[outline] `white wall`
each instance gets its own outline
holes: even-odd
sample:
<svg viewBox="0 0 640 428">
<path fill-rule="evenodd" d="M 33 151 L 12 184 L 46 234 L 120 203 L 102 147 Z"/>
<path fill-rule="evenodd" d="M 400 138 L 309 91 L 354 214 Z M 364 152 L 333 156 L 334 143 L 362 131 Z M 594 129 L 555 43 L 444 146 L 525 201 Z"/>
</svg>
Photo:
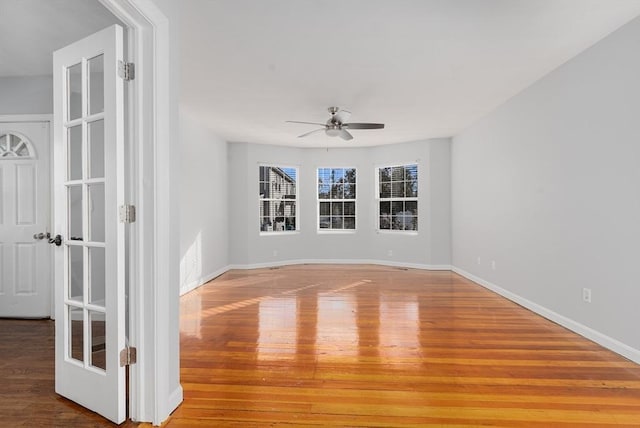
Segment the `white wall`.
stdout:
<svg viewBox="0 0 640 428">
<path fill-rule="evenodd" d="M 180 115 L 180 149 L 181 153 L 180 200 L 180 283 L 181 293 L 191 290 L 223 272 L 229 264 L 228 249 L 229 224 L 228 211 L 226 207 L 228 198 L 227 143 L 220 139 L 181 108 Z"/>
<path fill-rule="evenodd" d="M 332 149 L 308 149 L 244 143 L 229 144 L 229 189 L 230 228 L 233 232 L 229 246 L 230 264 L 241 266 L 255 266 L 304 261 L 373 261 L 417 267 L 449 267 L 450 260 L 450 139 L 440 139 L 381 147 Z M 419 232 L 415 235 L 375 232 L 375 213 L 374 166 L 390 165 L 415 162 L 419 164 Z M 297 166 L 299 170 L 299 233 L 283 235 L 261 236 L 259 231 L 258 210 L 258 166 L 261 162 L 281 166 Z M 317 167 L 357 167 L 357 230 L 353 233 L 317 233 Z M 387 255 L 390 249 L 394 255 Z"/>
<path fill-rule="evenodd" d="M 640 362 L 639 310 L 640 288 L 637 281 L 640 276 L 640 56 L 637 52 L 640 38 L 640 19 L 636 19 L 527 89 L 452 141 L 453 265 L 490 286 L 495 287 L 552 318 Z M 582 287 L 592 289 L 592 304 L 582 302 Z"/>
<path fill-rule="evenodd" d="M 4 77 L 0 77 L 0 114 L 49 114 L 53 113 L 53 78 L 49 76 Z"/>
</svg>

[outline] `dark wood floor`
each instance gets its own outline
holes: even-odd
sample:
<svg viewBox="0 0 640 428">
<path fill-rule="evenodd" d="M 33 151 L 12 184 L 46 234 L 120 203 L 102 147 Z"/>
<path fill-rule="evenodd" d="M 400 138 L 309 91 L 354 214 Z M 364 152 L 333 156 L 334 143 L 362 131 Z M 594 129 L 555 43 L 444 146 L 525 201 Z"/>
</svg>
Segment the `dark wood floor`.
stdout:
<svg viewBox="0 0 640 428">
<path fill-rule="evenodd" d="M 0 319 L 0 427 L 58 427 L 62 428 L 77 427 L 111 427 L 116 426 L 98 415 L 57 395 L 54 389 L 54 322 L 50 320 L 22 320 Z M 139 424 L 125 423 L 119 427 L 133 427 Z"/>
<path fill-rule="evenodd" d="M 611 426 L 640 427 L 640 366 L 635 364 L 452 273 L 409 270 L 375 266 L 327 266 L 310 265 L 246 271 L 232 271 L 181 298 L 181 377 L 186 399 L 167 422 L 166 427 L 362 426 L 367 427 L 452 426 L 604 427 Z M 111 427 L 105 420 L 55 395 L 53 391 L 53 321 L 0 320 L 0 427 Z"/>
</svg>

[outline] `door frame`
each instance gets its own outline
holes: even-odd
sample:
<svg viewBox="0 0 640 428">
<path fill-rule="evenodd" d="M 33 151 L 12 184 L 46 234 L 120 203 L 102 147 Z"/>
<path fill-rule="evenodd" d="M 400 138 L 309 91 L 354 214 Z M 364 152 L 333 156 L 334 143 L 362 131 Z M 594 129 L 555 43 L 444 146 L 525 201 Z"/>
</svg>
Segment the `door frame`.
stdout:
<svg viewBox="0 0 640 428">
<path fill-rule="evenodd" d="M 183 400 L 183 392 L 179 379 L 179 238 L 178 207 L 175 203 L 177 168 L 177 145 L 170 143 L 177 140 L 177 101 L 174 93 L 177 61 L 170 61 L 170 22 L 153 0 L 98 0 L 125 25 L 127 42 L 126 50 L 127 61 L 135 62 L 135 79 L 128 83 L 128 97 L 125 101 L 125 119 L 128 123 L 125 132 L 127 142 L 126 157 L 128 203 L 136 206 L 136 221 L 129 226 L 129 301 L 129 346 L 137 347 L 137 363 L 129 367 L 129 417 L 133 420 L 160 425 Z"/>
<path fill-rule="evenodd" d="M 48 123 L 49 133 L 47 142 L 50 146 L 49 155 L 49 185 L 50 202 L 49 226 L 48 224 L 49 231 L 53 231 L 53 205 L 54 201 L 53 190 L 53 153 L 52 149 L 53 143 L 53 114 L 14 114 L 8 115 L 2 114 L 0 117 L 0 122 L 27 123 Z M 53 259 L 53 251 L 50 254 L 50 274 L 51 278 L 50 289 L 50 318 L 55 320 L 55 289 L 53 281 L 53 270 L 54 266 Z"/>
</svg>

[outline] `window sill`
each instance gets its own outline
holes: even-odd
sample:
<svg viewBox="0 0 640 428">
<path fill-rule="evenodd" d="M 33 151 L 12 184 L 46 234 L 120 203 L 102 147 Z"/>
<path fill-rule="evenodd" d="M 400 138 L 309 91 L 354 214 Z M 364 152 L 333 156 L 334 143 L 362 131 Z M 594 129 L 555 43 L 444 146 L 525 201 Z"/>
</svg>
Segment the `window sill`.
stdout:
<svg viewBox="0 0 640 428">
<path fill-rule="evenodd" d="M 259 232 L 259 236 L 282 236 L 297 235 L 301 232 L 298 230 L 294 230 L 296 231 L 270 231 L 272 232 L 265 231 L 261 231 Z"/>
<path fill-rule="evenodd" d="M 326 235 L 333 234 L 354 234 L 358 231 L 355 229 L 317 229 L 317 234 L 328 234 Z"/>
<path fill-rule="evenodd" d="M 377 229 L 377 233 L 379 234 L 396 235 L 401 235 L 416 236 L 419 234 L 418 231 L 408 230 L 387 230 Z"/>
</svg>

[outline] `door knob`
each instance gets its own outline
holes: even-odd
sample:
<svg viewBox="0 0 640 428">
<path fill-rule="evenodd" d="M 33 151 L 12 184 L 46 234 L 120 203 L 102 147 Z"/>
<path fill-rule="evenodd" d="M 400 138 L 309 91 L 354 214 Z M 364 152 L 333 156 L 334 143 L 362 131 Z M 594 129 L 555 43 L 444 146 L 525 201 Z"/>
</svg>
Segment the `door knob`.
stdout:
<svg viewBox="0 0 640 428">
<path fill-rule="evenodd" d="M 62 238 L 61 235 L 57 234 L 54 238 L 49 238 L 48 241 L 50 244 L 54 244 L 57 246 L 61 246 L 62 242 Z"/>
</svg>

